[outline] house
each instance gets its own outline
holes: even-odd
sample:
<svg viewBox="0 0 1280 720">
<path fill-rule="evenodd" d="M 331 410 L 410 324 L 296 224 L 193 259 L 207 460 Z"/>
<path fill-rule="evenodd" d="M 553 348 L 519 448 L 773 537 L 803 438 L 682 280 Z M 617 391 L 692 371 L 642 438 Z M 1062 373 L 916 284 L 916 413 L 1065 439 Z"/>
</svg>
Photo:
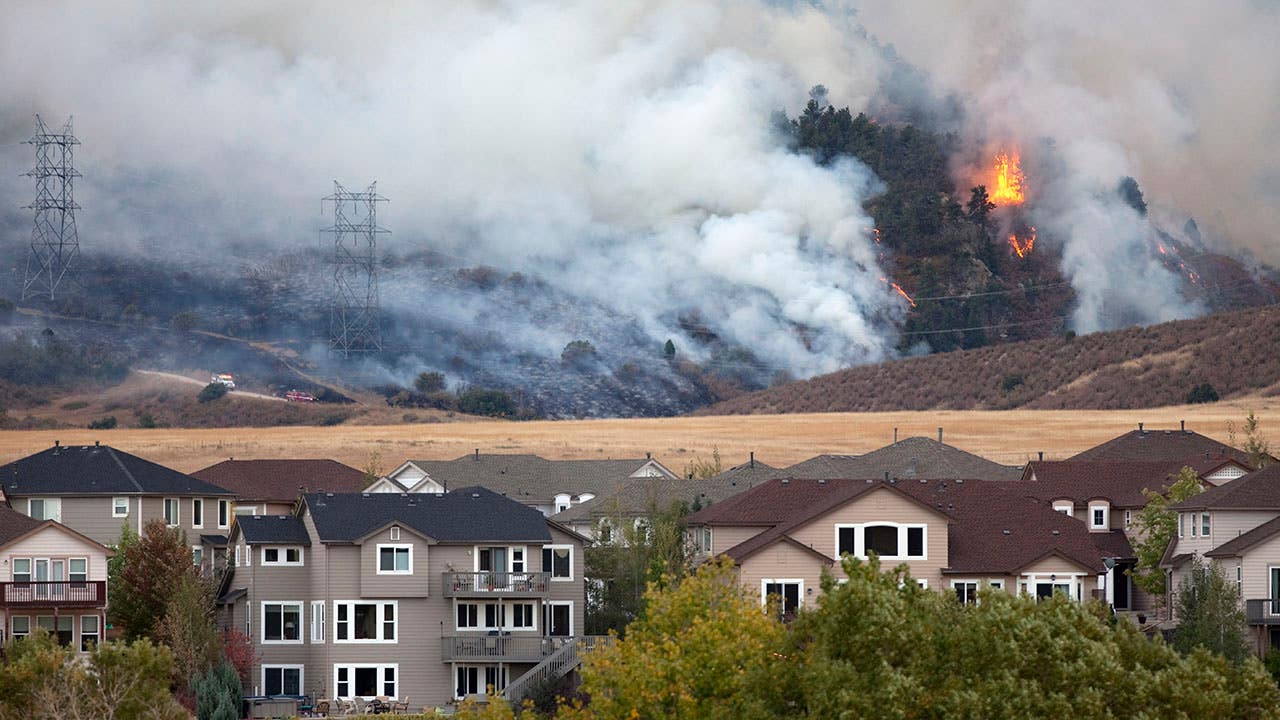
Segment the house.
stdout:
<svg viewBox="0 0 1280 720">
<path fill-rule="evenodd" d="M 1072 456 L 1069 460 L 1165 460 L 1191 463 L 1209 481 L 1216 484 L 1238 477 L 1253 469 L 1248 453 L 1193 431 L 1188 431 L 1184 420 L 1178 430 L 1166 429 L 1148 429 L 1141 422 L 1136 429 Z"/>
<path fill-rule="evenodd" d="M 457 487 L 481 486 L 539 509 L 544 515 L 551 516 L 572 506 L 612 492 L 625 481 L 637 478 L 677 478 L 676 474 L 653 458 L 612 460 L 549 460 L 532 454 L 481 454 L 478 449 L 472 454 L 448 461 L 409 460 L 369 487 L 367 491 L 375 493 L 441 493 Z"/>
<path fill-rule="evenodd" d="M 1187 577 L 1192 557 L 1199 556 L 1218 565 L 1235 584 L 1246 610 L 1247 620 L 1259 655 L 1280 646 L 1280 464 L 1272 464 L 1218 487 L 1213 487 L 1172 507 L 1178 514 L 1178 532 L 1162 559 L 1171 598 Z"/>
<path fill-rule="evenodd" d="M 925 587 L 954 593 L 964 602 L 974 601 L 981 586 L 1045 597 L 1059 592 L 1075 600 L 1107 596 L 1111 571 L 1106 565 L 1111 537 L 1094 538 L 1083 525 L 1024 495 L 1013 482 L 968 479 L 913 480 L 782 478 L 766 482 L 688 517 L 690 538 L 701 557 L 725 556 L 735 562 L 742 585 L 765 601 L 777 594 L 784 614 L 814 603 L 822 574 L 846 554 L 864 558 L 875 552 L 886 565 L 907 564 L 914 579 Z"/>
<path fill-rule="evenodd" d="M 940 430 L 938 440 L 925 437 L 910 437 L 861 455 L 819 455 L 791 466 L 778 473 L 776 477 L 813 478 L 915 478 L 948 479 L 982 478 L 989 480 L 1019 480 L 1023 467 L 1002 465 L 942 442 Z"/>
<path fill-rule="evenodd" d="M 583 538 L 550 520 L 535 509 L 481 487 L 459 487 L 447 493 L 305 494 L 294 515 L 239 517 L 231 534 L 232 572 L 220 601 L 222 623 L 247 632 L 259 654 L 250 691 L 256 694 L 309 695 L 315 698 L 391 696 L 430 706 L 485 692 L 486 685 L 513 694 L 531 670 L 571 670 L 584 623 Z"/>
<path fill-rule="evenodd" d="M 363 491 L 368 483 L 363 471 L 329 459 L 270 459 L 238 460 L 231 458 L 190 474 L 196 478 L 231 491 L 235 494 L 233 512 L 237 515 L 274 515 L 291 514 L 299 497 L 306 492 L 358 493 Z"/>
<path fill-rule="evenodd" d="M 53 447 L 0 467 L 0 499 L 16 510 L 39 520 L 53 520 L 104 545 L 115 545 L 125 525 L 139 533 L 152 519 L 163 519 L 167 525 L 185 532 L 197 564 L 207 564 L 224 551 L 226 534 L 231 525 L 233 492 L 109 446 L 63 446 L 56 442 Z"/>
<path fill-rule="evenodd" d="M 552 519 L 595 541 L 607 543 L 614 541 L 618 523 L 637 525 L 644 521 L 652 512 L 669 510 L 675 502 L 695 511 L 703 507 L 726 499 L 769 479 L 777 474 L 777 469 L 755 460 L 753 452 L 748 462 L 731 468 L 711 478 L 699 479 L 683 479 L 664 476 L 631 478 L 625 481 L 612 492 L 572 506 L 552 516 Z"/>
<path fill-rule="evenodd" d="M 101 639 L 106 628 L 108 559 L 114 554 L 100 543 L 53 520 L 38 520 L 0 504 L 0 646 L 30 634 L 37 628 L 43 628 L 62 644 L 86 652 Z"/>
</svg>

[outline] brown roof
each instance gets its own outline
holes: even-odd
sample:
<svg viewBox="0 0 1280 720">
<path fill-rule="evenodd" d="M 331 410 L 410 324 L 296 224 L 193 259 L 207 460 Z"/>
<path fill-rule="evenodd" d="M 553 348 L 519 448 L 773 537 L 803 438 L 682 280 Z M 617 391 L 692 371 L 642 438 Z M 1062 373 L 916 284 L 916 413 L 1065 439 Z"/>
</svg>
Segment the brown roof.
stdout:
<svg viewBox="0 0 1280 720">
<path fill-rule="evenodd" d="M 1269 539 L 1280 532 L 1280 515 L 1230 540 L 1204 554 L 1210 557 L 1231 557 L 1238 556 L 1248 549 L 1259 543 Z"/>
<path fill-rule="evenodd" d="M 1065 461 L 1033 461 L 1028 464 L 1021 485 L 1028 496 L 1047 502 L 1069 498 L 1079 505 L 1100 497 L 1118 508 L 1141 508 L 1148 502 L 1142 490 L 1165 491 L 1185 464 L 1179 461 L 1096 460 L 1069 460 Z"/>
<path fill-rule="evenodd" d="M 43 521 L 34 519 L 5 505 L 0 504 L 0 547 L 24 535 L 41 525 Z"/>
<path fill-rule="evenodd" d="M 1280 509 L 1280 464 L 1273 463 L 1265 467 L 1225 483 L 1216 487 L 1212 487 L 1197 495 L 1173 506 L 1173 509 L 1184 510 L 1207 509 Z"/>
<path fill-rule="evenodd" d="M 330 459 L 284 459 L 238 460 L 229 459 L 190 474 L 195 477 L 235 492 L 237 500 L 292 503 L 304 492 L 354 493 L 362 491 L 367 484 L 362 471 Z"/>
<path fill-rule="evenodd" d="M 1228 445 L 1193 431 L 1183 429 L 1171 430 L 1143 429 L 1131 431 L 1073 456 L 1069 460 L 1184 460 L 1207 453 L 1211 456 L 1226 455 L 1248 466 L 1249 455 Z"/>
</svg>

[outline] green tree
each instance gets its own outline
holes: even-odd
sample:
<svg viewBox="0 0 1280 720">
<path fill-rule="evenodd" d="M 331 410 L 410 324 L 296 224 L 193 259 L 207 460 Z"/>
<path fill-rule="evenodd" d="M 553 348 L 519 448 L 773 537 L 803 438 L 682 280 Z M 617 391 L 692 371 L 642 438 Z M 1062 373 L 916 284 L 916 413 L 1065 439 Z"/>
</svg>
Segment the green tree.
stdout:
<svg viewBox="0 0 1280 720">
<path fill-rule="evenodd" d="M 170 648 L 174 658 L 174 684 L 181 688 L 222 661 L 221 636 L 214 619 L 214 589 L 208 581 L 192 573 L 181 578 L 168 599 L 163 616 L 156 628 L 156 640 Z"/>
<path fill-rule="evenodd" d="M 1269 443 L 1261 434 L 1259 427 L 1260 423 L 1254 411 L 1250 410 L 1244 422 L 1238 426 L 1233 422 L 1228 422 L 1229 443 L 1248 454 L 1250 463 L 1255 468 L 1263 467 L 1271 462 Z M 1240 434 L 1244 435 L 1243 440 L 1238 439 Z"/>
<path fill-rule="evenodd" d="M 469 414 L 496 417 L 508 417 L 516 414 L 516 406 L 510 395 L 500 390 L 468 389 L 459 396 L 458 405 L 460 411 Z"/>
<path fill-rule="evenodd" d="M 152 638 L 156 633 L 156 626 L 164 616 L 170 600 L 178 588 L 197 574 L 184 532 L 176 528 L 169 528 L 162 519 L 154 519 L 145 525 L 141 537 L 123 550 L 115 588 L 111 596 L 110 610 L 113 620 L 123 631 L 126 639 Z"/>
<path fill-rule="evenodd" d="M 215 382 L 207 385 L 201 390 L 197 397 L 198 402 L 203 403 L 207 403 L 221 398 L 227 394 L 228 390 L 227 386 L 220 383 Z"/>
<path fill-rule="evenodd" d="M 178 332 L 187 333 L 193 330 L 196 326 L 199 319 L 197 315 L 191 311 L 183 311 L 173 315 L 170 320 L 171 327 Z"/>
<path fill-rule="evenodd" d="M 676 348 L 673 340 L 669 338 L 666 341 L 663 348 L 664 357 L 669 361 L 674 360 L 676 353 Z"/>
<path fill-rule="evenodd" d="M 195 702 L 197 720 L 236 720 L 239 716 L 239 702 L 243 692 L 240 678 L 235 667 L 228 661 L 209 668 L 193 679 L 192 686 Z"/>
<path fill-rule="evenodd" d="M 442 391 L 445 386 L 445 379 L 442 373 L 429 371 L 420 373 L 414 380 L 414 386 L 417 391 L 421 393 L 433 393 Z"/>
<path fill-rule="evenodd" d="M 1233 662 L 1241 662 L 1251 654 L 1246 639 L 1246 617 L 1234 584 L 1216 563 L 1206 563 L 1196 556 L 1191 559 L 1189 574 L 1179 585 L 1174 603 L 1178 625 L 1173 638 L 1174 647 L 1187 655 L 1197 648 L 1202 648 L 1225 657 Z"/>
<path fill-rule="evenodd" d="M 1210 383 L 1203 383 L 1193 387 L 1186 397 L 1186 404 L 1196 404 L 1217 402 L 1220 398 L 1215 388 Z"/>
<path fill-rule="evenodd" d="M 971 195 L 964 212 L 969 221 L 985 229 L 988 227 L 988 220 L 989 214 L 997 206 L 991 202 L 985 185 L 979 185 L 970 189 Z"/>
<path fill-rule="evenodd" d="M 700 457 L 695 457 L 686 467 L 685 476 L 690 479 L 695 479 L 699 480 L 711 478 L 723 472 L 721 457 L 717 446 L 713 446 L 712 456 L 710 460 L 705 460 Z"/>
<path fill-rule="evenodd" d="M 1195 469 L 1184 467 L 1166 493 L 1144 488 L 1143 492 L 1148 502 L 1134 518 L 1134 530 L 1130 535 L 1137 559 L 1136 566 L 1130 573 L 1136 585 L 1148 593 L 1163 598 L 1166 593 L 1165 578 L 1160 562 L 1169 544 L 1177 534 L 1177 513 L 1168 508 L 1172 505 L 1187 499 L 1203 491 L 1203 486 Z"/>
<path fill-rule="evenodd" d="M 1147 205 L 1137 182 L 1133 177 L 1125 176 L 1120 181 L 1117 188 L 1117 193 L 1122 201 L 1131 207 L 1141 215 L 1145 216 L 1147 213 Z"/>
<path fill-rule="evenodd" d="M 677 500 L 664 508 L 652 504 L 645 517 L 638 521 L 617 511 L 616 506 L 610 510 L 609 516 L 599 522 L 596 529 L 596 538 L 607 538 L 584 549 L 585 575 L 591 580 L 586 589 L 586 625 L 588 634 L 600 635 L 610 631 L 624 632 L 628 624 L 643 612 L 645 593 L 650 584 L 660 585 L 677 580 L 689 571 L 689 559 L 685 539 L 687 507 Z"/>
</svg>

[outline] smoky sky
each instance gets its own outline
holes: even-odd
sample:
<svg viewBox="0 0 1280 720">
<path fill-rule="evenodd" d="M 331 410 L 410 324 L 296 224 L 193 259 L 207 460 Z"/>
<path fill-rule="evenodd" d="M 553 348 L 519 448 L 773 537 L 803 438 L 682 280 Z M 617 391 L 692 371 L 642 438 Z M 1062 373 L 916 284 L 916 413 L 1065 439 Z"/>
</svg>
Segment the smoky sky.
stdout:
<svg viewBox="0 0 1280 720">
<path fill-rule="evenodd" d="M 1119 176 L 1136 176 L 1158 216 L 1195 217 L 1212 242 L 1272 257 L 1277 210 L 1278 27 L 1274 9 L 1248 2 L 1199 5 L 1056 3 L 831 4 L 683 0 L 678 2 L 262 3 L 31 2 L 8 8 L 0 34 L 0 189 L 13 207 L 28 201 L 30 148 L 13 144 L 31 134 L 33 112 L 57 123 L 72 113 L 83 144 L 78 155 L 81 242 L 86 252 L 196 253 L 204 257 L 315 246 L 322 197 L 336 179 L 353 188 L 374 180 L 391 201 L 380 216 L 393 231 L 386 248 L 432 250 L 462 262 L 534 274 L 562 291 L 631 318 L 654 339 L 678 335 L 678 318 L 695 308 L 722 336 L 755 352 L 765 363 L 806 375 L 892 356 L 905 306 L 884 282 L 864 204 L 881 186 L 865 167 L 849 160 L 825 168 L 787 150 L 769 123 L 771 112 L 801 108 L 813 84 L 824 84 L 833 103 L 869 109 L 899 81 L 884 46 L 918 69 L 930 93 L 962 108 L 957 130 L 975 158 L 1000 142 L 1053 142 L 1066 170 L 1046 189 L 1036 217 L 1064 239 L 1064 269 L 1081 298 L 1072 322 L 1084 330 L 1191 314 L 1173 278 L 1143 253 L 1151 225 L 1113 198 Z M 431 290 L 406 280 L 389 294 L 431 311 Z"/>
</svg>

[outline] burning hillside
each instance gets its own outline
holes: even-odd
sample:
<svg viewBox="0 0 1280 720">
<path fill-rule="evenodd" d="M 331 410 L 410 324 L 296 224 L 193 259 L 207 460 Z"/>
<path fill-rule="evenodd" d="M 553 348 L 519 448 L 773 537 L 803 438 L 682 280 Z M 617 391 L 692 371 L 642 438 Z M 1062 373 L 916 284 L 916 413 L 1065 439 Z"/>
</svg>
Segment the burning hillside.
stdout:
<svg viewBox="0 0 1280 720">
<path fill-rule="evenodd" d="M 1001 152 L 996 155 L 990 183 L 990 198 L 992 203 L 999 207 L 1022 205 L 1025 201 L 1025 177 L 1020 166 L 1020 155 L 1016 151 L 1012 153 Z"/>
</svg>

